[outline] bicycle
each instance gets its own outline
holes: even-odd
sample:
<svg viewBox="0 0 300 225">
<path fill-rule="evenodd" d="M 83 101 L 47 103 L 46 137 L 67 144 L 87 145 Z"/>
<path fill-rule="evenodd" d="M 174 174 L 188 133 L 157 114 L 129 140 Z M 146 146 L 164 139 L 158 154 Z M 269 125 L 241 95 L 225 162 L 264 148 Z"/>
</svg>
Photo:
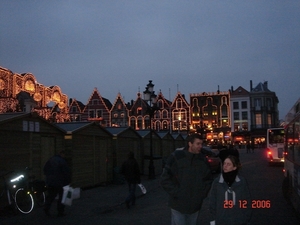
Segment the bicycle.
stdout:
<svg viewBox="0 0 300 225">
<path fill-rule="evenodd" d="M 10 171 L 0 176 L 3 179 L 4 183 L 3 187 L 4 187 L 0 197 L 2 197 L 5 193 L 7 198 L 8 204 L 8 206 L 18 209 L 21 213 L 26 214 L 30 213 L 34 207 L 34 203 L 32 195 L 23 188 L 21 184 L 23 179 L 24 179 L 24 175 L 19 175 L 10 179 L 10 182 L 7 181 L 6 176 L 12 173 L 14 171 Z"/>
<path fill-rule="evenodd" d="M 12 195 L 15 202 L 15 204 L 17 208 L 21 213 L 26 214 L 30 213 L 33 210 L 34 206 L 34 202 L 33 197 L 31 193 L 28 189 L 26 184 L 27 182 L 27 178 L 26 180 L 24 174 L 21 174 L 17 176 L 10 180 L 10 184 L 12 189 L 14 192 L 14 194 Z"/>
<path fill-rule="evenodd" d="M 38 180 L 37 179 L 29 181 L 28 185 L 30 192 L 32 195 L 34 199 L 34 202 L 36 202 L 38 206 L 43 206 L 45 205 L 46 195 L 45 196 L 46 186 L 45 181 L 41 180 Z M 34 179 L 35 178 L 34 176 L 30 177 L 30 178 Z"/>
<path fill-rule="evenodd" d="M 33 199 L 36 204 L 34 205 L 43 206 L 45 203 L 46 197 L 45 193 L 46 189 L 46 185 L 45 181 L 36 179 L 34 175 L 29 176 L 29 170 L 32 170 L 32 168 L 26 167 L 24 172 L 26 179 L 25 179 L 23 184 L 23 188 L 33 196 Z"/>
</svg>

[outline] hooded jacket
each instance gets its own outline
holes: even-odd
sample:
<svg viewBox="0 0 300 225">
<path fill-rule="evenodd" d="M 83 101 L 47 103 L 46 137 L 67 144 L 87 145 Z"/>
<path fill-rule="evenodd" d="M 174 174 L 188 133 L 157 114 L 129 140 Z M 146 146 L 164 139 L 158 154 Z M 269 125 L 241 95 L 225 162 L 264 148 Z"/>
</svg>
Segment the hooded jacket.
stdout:
<svg viewBox="0 0 300 225">
<path fill-rule="evenodd" d="M 182 150 L 176 150 L 171 154 L 167 160 L 165 167 L 161 176 L 160 182 L 162 187 L 169 195 L 169 205 L 171 208 L 184 214 L 191 214 L 195 212 L 200 210 L 204 199 L 207 195 L 212 181 L 211 171 L 205 157 L 201 154 L 193 154 L 189 152 L 186 147 Z"/>
<path fill-rule="evenodd" d="M 230 188 L 226 182 L 225 182 L 222 173 L 214 180 L 209 195 L 209 205 L 211 220 L 215 222 L 216 225 L 237 225 L 248 224 L 250 220 L 252 211 L 251 206 L 251 198 L 246 179 L 238 175 L 236 177 Z"/>
</svg>

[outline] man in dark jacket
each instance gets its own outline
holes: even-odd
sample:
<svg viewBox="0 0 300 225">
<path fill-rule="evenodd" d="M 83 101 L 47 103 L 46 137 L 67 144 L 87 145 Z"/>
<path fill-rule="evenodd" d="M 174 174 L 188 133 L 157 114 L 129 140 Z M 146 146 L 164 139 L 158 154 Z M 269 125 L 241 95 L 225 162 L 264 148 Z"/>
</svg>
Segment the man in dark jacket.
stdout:
<svg viewBox="0 0 300 225">
<path fill-rule="evenodd" d="M 49 211 L 52 203 L 57 195 L 59 195 L 59 198 L 57 204 L 58 216 L 63 216 L 64 214 L 64 205 L 61 203 L 63 194 L 63 186 L 69 185 L 71 180 L 70 171 L 66 161 L 64 160 L 65 155 L 63 151 L 62 150 L 59 154 L 55 155 L 49 159 L 46 163 L 44 167 L 44 173 L 46 177 L 47 191 L 48 191 L 45 205 L 44 210 L 47 215 L 49 215 Z"/>
<path fill-rule="evenodd" d="M 166 165 L 161 176 L 161 185 L 165 191 L 169 194 L 169 206 L 171 207 L 172 225 L 196 224 L 197 220 L 204 198 L 206 198 L 212 183 L 212 176 L 210 168 L 204 156 L 201 152 L 202 144 L 202 137 L 198 134 L 193 134 L 188 137 L 188 146 L 181 150 L 176 150 L 171 154 L 166 163 Z"/>
<path fill-rule="evenodd" d="M 136 195 L 135 197 L 136 185 L 140 183 L 141 183 L 140 175 L 140 171 L 139 166 L 137 161 L 134 157 L 134 153 L 129 151 L 128 158 L 122 165 L 121 171 L 125 178 L 128 184 L 129 190 L 129 194 L 126 199 L 126 205 L 128 209 L 130 207 L 130 203 L 132 203 L 132 205 L 135 205 Z"/>
</svg>

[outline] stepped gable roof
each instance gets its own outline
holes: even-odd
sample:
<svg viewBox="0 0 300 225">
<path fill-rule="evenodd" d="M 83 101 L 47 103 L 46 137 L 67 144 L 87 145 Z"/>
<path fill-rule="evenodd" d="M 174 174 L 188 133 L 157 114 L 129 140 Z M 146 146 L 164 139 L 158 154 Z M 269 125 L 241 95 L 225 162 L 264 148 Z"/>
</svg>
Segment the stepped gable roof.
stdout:
<svg viewBox="0 0 300 225">
<path fill-rule="evenodd" d="M 71 99 L 71 104 L 69 106 L 69 112 L 71 110 L 71 106 L 75 105 L 80 109 L 80 113 L 81 112 L 84 110 L 85 106 L 82 102 L 77 100 L 74 98 L 75 99 Z"/>
<path fill-rule="evenodd" d="M 109 111 L 110 111 L 112 106 L 111 102 L 107 99 L 101 96 L 96 87 L 95 87 L 93 91 L 88 100 L 87 105 L 86 103 L 85 108 L 89 107 L 91 105 L 91 101 L 95 99 L 99 99 L 102 103 L 108 112 Z"/>
<path fill-rule="evenodd" d="M 165 98 L 161 91 L 161 89 L 158 94 L 157 99 L 161 99 L 165 101 L 168 105 L 171 105 L 173 103 L 171 101 Z"/>
<path fill-rule="evenodd" d="M 128 110 L 128 107 L 129 103 L 128 105 L 126 104 L 125 103 L 120 93 L 118 93 L 117 97 L 116 97 L 114 102 L 111 108 L 112 109 L 115 107 L 119 99 L 125 108 L 126 109 Z"/>
</svg>

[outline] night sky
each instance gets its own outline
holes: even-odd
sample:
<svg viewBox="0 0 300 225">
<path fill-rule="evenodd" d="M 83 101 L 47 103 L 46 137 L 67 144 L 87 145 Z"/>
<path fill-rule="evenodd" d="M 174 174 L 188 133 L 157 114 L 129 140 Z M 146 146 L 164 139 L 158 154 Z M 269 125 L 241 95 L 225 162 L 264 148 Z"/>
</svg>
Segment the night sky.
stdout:
<svg viewBox="0 0 300 225">
<path fill-rule="evenodd" d="M 190 93 L 214 92 L 218 90 L 224 91 L 241 86 L 249 91 L 251 79 L 254 87 L 261 82 L 268 81 L 269 90 L 276 92 L 279 99 L 280 120 L 284 117 L 300 96 L 300 1 L 265 0 L 241 1 L 209 0 L 211 1 L 145 0 L 70 1 L 60 0 L 45 1 L 39 0 L 0 0 L 0 66 L 11 70 L 15 73 L 31 73 L 36 77 L 38 82 L 46 86 L 58 85 L 65 94 L 86 104 L 95 87 L 101 95 L 113 103 L 119 91 L 126 102 L 136 99 L 138 91 L 143 92 L 149 79 L 154 81 L 156 94 L 161 90 L 165 97 L 172 101 L 178 91 L 186 95 L 188 102 Z"/>
</svg>

